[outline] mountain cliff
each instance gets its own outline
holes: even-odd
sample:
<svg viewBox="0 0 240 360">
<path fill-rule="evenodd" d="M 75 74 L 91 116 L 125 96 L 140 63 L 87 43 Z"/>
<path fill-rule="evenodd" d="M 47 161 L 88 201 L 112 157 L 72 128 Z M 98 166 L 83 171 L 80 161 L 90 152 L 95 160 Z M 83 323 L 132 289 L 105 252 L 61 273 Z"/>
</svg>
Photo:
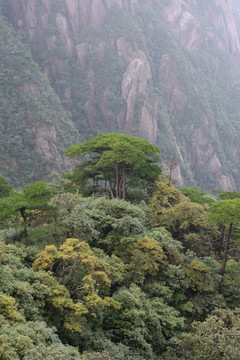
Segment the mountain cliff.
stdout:
<svg viewBox="0 0 240 360">
<path fill-rule="evenodd" d="M 44 105 L 39 111 L 30 109 L 30 115 L 24 112 L 24 121 L 29 123 L 30 137 L 33 144 L 31 150 L 49 162 L 44 173 L 34 172 L 34 177 L 45 176 L 51 167 L 52 161 L 67 165 L 61 149 L 77 140 L 79 131 L 82 140 L 104 131 L 117 131 L 142 137 L 160 147 L 166 171 L 169 163 L 175 163 L 174 174 L 179 184 L 196 185 L 206 189 L 218 187 L 228 190 L 240 188 L 240 171 L 239 167 L 240 151 L 239 134 L 240 99 L 240 51 L 239 34 L 240 14 L 236 3 L 229 0 L 131 0 L 11 0 L 1 2 L 7 27 L 13 26 L 17 36 L 12 35 L 21 48 L 28 49 L 29 62 L 48 90 L 42 89 L 39 83 L 23 78 L 17 86 L 19 97 L 33 97 Z M 12 174 L 4 166 L 0 171 L 12 179 Z M 23 137 L 22 130 L 13 129 L 21 142 Z M 48 91 L 55 99 L 48 101 L 43 95 Z M 43 107 L 49 108 L 50 114 L 40 114 Z M 29 165 L 32 158 L 29 151 Z M 11 155 L 11 161 L 18 163 Z M 29 180 L 26 169 L 24 175 Z M 53 118 L 50 111 L 55 111 Z M 12 123 L 8 120 L 9 129 Z M 19 163 L 19 174 L 22 171 Z"/>
<path fill-rule="evenodd" d="M 46 77 L 42 73 L 40 68 L 32 59 L 31 51 L 30 47 L 23 43 L 22 38 L 18 36 L 3 16 L 0 16 L 0 62 L 1 70 L 0 75 L 1 79 L 0 84 L 0 173 L 7 177 L 9 181 L 18 187 L 29 182 L 33 182 L 46 177 L 53 171 L 61 171 L 71 169 L 72 165 L 71 161 L 65 156 L 65 148 L 70 145 L 73 141 L 79 141 L 79 136 L 77 130 L 62 106 L 60 101 Z M 68 132 L 68 137 L 64 134 Z"/>
</svg>

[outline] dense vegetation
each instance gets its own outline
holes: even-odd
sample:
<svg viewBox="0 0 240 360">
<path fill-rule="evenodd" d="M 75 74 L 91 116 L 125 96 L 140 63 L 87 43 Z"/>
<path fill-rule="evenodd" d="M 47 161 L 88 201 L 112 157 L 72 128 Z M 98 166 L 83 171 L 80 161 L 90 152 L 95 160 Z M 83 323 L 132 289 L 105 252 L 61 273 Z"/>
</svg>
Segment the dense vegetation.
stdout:
<svg viewBox="0 0 240 360">
<path fill-rule="evenodd" d="M 100 134 L 95 137 L 84 142 L 70 147 L 67 151 L 67 155 L 72 158 L 82 155 L 88 155 L 88 159 L 75 168 L 74 173 L 69 177 L 90 192 L 109 191 L 111 198 L 126 199 L 127 180 L 129 184 L 131 178 L 132 183 L 135 183 L 135 187 L 145 187 L 145 193 L 147 193 L 147 189 L 151 183 L 158 178 L 161 172 L 159 165 L 160 161 L 159 148 L 142 139 L 127 135 L 116 133 L 110 133 L 106 134 Z M 89 184 L 89 179 L 92 179 L 92 184 Z M 106 185 L 103 187 L 103 182 Z"/>
<path fill-rule="evenodd" d="M 215 198 L 193 188 L 177 190 L 165 176 L 159 177 L 154 186 L 147 186 L 148 193 L 144 201 L 142 196 L 134 196 L 135 184 L 130 177 L 126 176 L 126 201 L 118 198 L 111 199 L 107 191 L 102 197 L 99 191 L 92 192 L 91 196 L 85 196 L 84 188 L 76 185 L 76 170 L 73 177 L 60 178 L 56 175 L 51 183 L 37 182 L 28 185 L 20 192 L 13 189 L 4 178 L 0 176 L 0 273 L 0 356 L 2 360 L 18 359 L 27 360 L 47 358 L 52 360 L 67 359 L 92 360 L 229 359 L 238 359 L 240 349 L 239 340 L 240 330 L 239 303 L 240 299 L 239 264 L 239 222 L 240 194 L 236 192 L 224 192 Z M 139 191 L 147 188 L 141 181 L 138 185 Z M 79 185 L 81 183 L 81 170 L 78 166 Z M 137 171 L 134 176 L 138 179 L 139 175 Z"/>
<path fill-rule="evenodd" d="M 21 38 L 13 29 L 2 15 L 0 7 L 0 62 L 1 66 L 0 77 L 0 170 L 11 183 L 18 187 L 24 184 L 45 178 L 45 180 L 53 168 L 56 171 L 68 170 L 69 166 L 64 161 L 63 157 L 65 148 L 70 145 L 78 139 L 77 131 L 70 119 L 68 114 L 64 110 L 57 96 L 46 78 L 42 73 L 38 65 L 33 61 L 29 45 L 23 43 Z M 65 134 L 67 131 L 68 137 Z"/>
</svg>

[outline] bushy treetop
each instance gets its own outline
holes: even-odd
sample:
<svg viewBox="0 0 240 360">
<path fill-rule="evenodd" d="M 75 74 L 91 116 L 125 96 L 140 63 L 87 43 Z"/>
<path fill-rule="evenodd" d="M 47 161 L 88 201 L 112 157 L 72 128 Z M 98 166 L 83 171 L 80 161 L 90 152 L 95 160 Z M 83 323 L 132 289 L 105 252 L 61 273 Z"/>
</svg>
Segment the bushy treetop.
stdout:
<svg viewBox="0 0 240 360">
<path fill-rule="evenodd" d="M 87 156 L 87 160 L 77 167 L 75 173 L 75 177 L 79 179 L 81 184 L 86 183 L 89 179 L 100 180 L 104 180 L 108 182 L 108 188 L 105 187 L 105 190 L 110 192 L 112 198 L 125 198 L 126 185 L 129 178 L 134 177 L 148 182 L 155 181 L 159 176 L 161 172 L 159 165 L 160 160 L 159 149 L 157 146 L 151 144 L 147 141 L 136 137 L 118 133 L 103 133 L 82 143 L 72 146 L 67 149 L 66 153 L 71 159 L 80 156 Z M 101 188 L 98 185 L 98 190 Z"/>
</svg>

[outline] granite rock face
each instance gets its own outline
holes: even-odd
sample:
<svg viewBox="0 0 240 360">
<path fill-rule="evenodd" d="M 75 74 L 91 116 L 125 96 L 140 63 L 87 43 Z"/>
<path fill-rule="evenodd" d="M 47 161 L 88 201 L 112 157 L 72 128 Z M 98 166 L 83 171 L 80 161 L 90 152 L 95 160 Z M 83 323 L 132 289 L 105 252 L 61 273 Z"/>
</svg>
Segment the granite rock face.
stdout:
<svg viewBox="0 0 240 360">
<path fill-rule="evenodd" d="M 227 72 L 227 80 L 232 79 L 239 74 L 240 65 L 239 20 L 239 9 L 232 10 L 231 0 L 214 0 L 208 3 L 197 0 L 142 1 L 134 0 L 63 0 L 56 3 L 50 0 L 9 0 L 10 6 L 9 19 L 20 34 L 30 39 L 33 59 L 37 62 L 60 98 L 64 107 L 72 114 L 73 121 L 84 138 L 95 135 L 98 131 L 118 131 L 139 136 L 159 145 L 162 151 L 163 160 L 175 159 L 179 162 L 174 174 L 180 184 L 198 185 L 206 188 L 216 186 L 229 190 L 240 188 L 239 170 L 231 170 L 238 167 L 240 156 L 240 145 L 235 138 L 227 140 L 225 134 L 225 127 L 233 132 L 239 131 L 229 119 L 236 115 L 228 113 L 227 98 L 231 99 L 231 89 L 238 87 L 228 81 L 227 89 L 218 82 L 217 73 Z M 36 150 L 47 156 L 51 154 L 51 146 L 45 144 L 41 134 L 47 130 L 44 126 L 38 132 L 33 129 Z M 221 89 L 221 94 L 214 100 L 214 87 Z M 36 88 L 24 84 L 30 92 L 36 93 Z M 205 65 L 207 73 L 202 78 Z M 223 114 L 222 124 L 218 117 Z M 73 79 L 70 72 L 74 71 Z"/>
</svg>

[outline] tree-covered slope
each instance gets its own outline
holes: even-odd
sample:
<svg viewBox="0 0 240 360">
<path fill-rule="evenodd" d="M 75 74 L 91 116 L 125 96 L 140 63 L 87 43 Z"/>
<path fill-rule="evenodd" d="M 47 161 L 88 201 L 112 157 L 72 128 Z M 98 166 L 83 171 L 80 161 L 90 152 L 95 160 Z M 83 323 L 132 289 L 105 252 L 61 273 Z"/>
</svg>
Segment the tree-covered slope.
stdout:
<svg viewBox="0 0 240 360">
<path fill-rule="evenodd" d="M 0 75 L 1 79 L 0 84 L 0 172 L 6 176 L 15 186 L 19 186 L 46 177 L 52 170 L 59 171 L 70 168 L 71 162 L 65 158 L 64 151 L 66 146 L 71 144 L 78 139 L 77 132 L 69 117 L 66 113 L 54 91 L 51 87 L 46 76 L 43 75 L 39 67 L 32 59 L 30 47 L 22 41 L 11 26 L 7 22 L 1 15 L 0 24 L 0 63 L 1 68 Z"/>
<path fill-rule="evenodd" d="M 172 186 L 167 177 L 163 175 L 156 183 L 148 203 L 133 197 L 134 203 L 92 194 L 87 198 L 70 182 L 60 178 L 49 184 L 42 181 L 27 185 L 22 192 L 16 191 L 1 177 L 0 182 L 0 360 L 39 360 L 45 358 L 51 360 L 128 360 L 238 359 L 240 349 L 239 338 L 240 312 L 239 243 L 240 207 L 240 194 L 236 192 L 223 192 L 209 203 L 209 197 L 193 188 L 179 190 Z M 189 198 L 183 196 L 187 191 Z"/>
<path fill-rule="evenodd" d="M 71 115 L 74 124 L 84 140 L 100 132 L 120 132 L 140 136 L 159 146 L 164 163 L 174 160 L 177 164 L 173 172 L 180 184 L 197 185 L 206 189 L 217 187 L 232 189 L 240 187 L 238 166 L 240 154 L 239 137 L 239 106 L 240 85 L 239 81 L 240 49 L 238 34 L 238 11 L 236 2 L 217 0 L 210 2 L 199 0 L 193 2 L 189 0 L 153 0 L 149 1 L 135 0 L 60 0 L 56 1 L 44 0 L 12 0 L 3 3 L 4 14 L 13 25 L 24 42 L 30 45 L 32 56 L 47 76 L 62 105 Z M 68 135 L 68 140 L 73 144 L 73 139 Z M 56 129 L 64 128 L 56 125 Z M 43 121 L 39 118 L 38 124 Z"/>
</svg>

